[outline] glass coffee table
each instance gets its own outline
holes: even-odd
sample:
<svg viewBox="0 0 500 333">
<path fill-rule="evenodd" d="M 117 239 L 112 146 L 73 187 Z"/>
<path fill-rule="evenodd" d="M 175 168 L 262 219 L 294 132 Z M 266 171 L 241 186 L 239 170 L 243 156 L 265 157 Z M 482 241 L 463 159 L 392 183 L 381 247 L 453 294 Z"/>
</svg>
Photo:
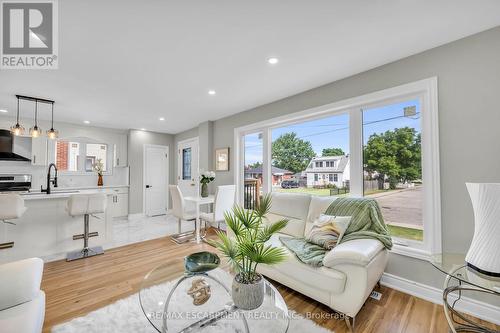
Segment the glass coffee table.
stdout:
<svg viewBox="0 0 500 333">
<path fill-rule="evenodd" d="M 239 309 L 234 306 L 231 297 L 231 288 L 233 275 L 221 268 L 217 268 L 206 273 L 184 273 L 184 259 L 174 259 L 155 268 L 146 275 L 142 282 L 139 295 L 141 308 L 149 322 L 156 331 L 161 333 L 172 332 L 256 332 L 260 333 L 271 332 L 275 333 L 287 332 L 290 319 L 288 309 L 285 302 L 280 294 L 271 283 L 266 280 L 264 302 L 259 308 L 249 311 Z"/>
<path fill-rule="evenodd" d="M 498 332 L 481 326 L 477 323 L 467 318 L 454 309 L 461 299 L 463 292 L 477 292 L 500 296 L 500 279 L 491 277 L 480 273 L 466 265 L 464 254 L 457 254 L 445 253 L 433 256 L 431 260 L 431 264 L 440 271 L 446 275 L 443 291 L 443 306 L 446 319 L 451 332 L 480 332 L 493 333 Z"/>
</svg>

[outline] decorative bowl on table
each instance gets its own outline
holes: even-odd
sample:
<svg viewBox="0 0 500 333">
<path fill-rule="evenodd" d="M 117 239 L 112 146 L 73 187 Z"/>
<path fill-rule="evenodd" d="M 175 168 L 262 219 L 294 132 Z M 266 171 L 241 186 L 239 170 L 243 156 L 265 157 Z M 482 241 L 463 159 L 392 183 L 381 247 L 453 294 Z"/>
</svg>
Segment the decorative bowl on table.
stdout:
<svg viewBox="0 0 500 333">
<path fill-rule="evenodd" d="M 200 252 L 193 253 L 185 257 L 185 269 L 187 273 L 193 274 L 200 273 L 204 273 L 214 269 L 218 267 L 220 263 L 220 258 L 216 254 L 211 252 L 204 251 Z"/>
</svg>

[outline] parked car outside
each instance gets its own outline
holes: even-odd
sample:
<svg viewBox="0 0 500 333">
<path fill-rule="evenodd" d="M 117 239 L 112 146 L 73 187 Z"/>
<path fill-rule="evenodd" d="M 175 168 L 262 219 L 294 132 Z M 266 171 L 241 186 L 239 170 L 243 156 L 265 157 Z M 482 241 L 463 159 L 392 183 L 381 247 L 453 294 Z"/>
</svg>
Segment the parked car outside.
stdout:
<svg viewBox="0 0 500 333">
<path fill-rule="evenodd" d="M 293 180 L 286 180 L 281 182 L 281 187 L 285 189 L 294 188 L 298 188 L 299 186 L 298 182 Z"/>
</svg>

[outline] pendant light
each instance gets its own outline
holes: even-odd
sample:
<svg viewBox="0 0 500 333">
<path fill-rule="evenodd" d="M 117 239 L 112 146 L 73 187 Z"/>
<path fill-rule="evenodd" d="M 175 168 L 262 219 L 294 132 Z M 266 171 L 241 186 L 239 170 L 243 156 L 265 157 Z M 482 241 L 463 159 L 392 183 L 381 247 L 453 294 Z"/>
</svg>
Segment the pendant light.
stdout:
<svg viewBox="0 0 500 333">
<path fill-rule="evenodd" d="M 38 105 L 38 101 L 36 99 L 35 104 L 35 121 L 34 126 L 30 129 L 30 133 L 31 137 L 35 138 L 39 137 L 42 133 L 42 132 L 41 128 L 38 127 L 37 120 Z"/>
<path fill-rule="evenodd" d="M 53 123 L 54 117 L 54 102 L 51 103 L 52 109 L 51 127 L 47 132 L 47 135 L 49 139 L 56 139 L 58 136 L 58 131 L 54 129 Z"/>
<path fill-rule="evenodd" d="M 25 130 L 24 127 L 19 124 L 19 120 L 20 110 L 19 105 L 20 101 L 18 97 L 17 99 L 17 120 L 15 125 L 10 128 L 12 134 L 17 135 L 15 136 L 23 135 Z"/>
</svg>

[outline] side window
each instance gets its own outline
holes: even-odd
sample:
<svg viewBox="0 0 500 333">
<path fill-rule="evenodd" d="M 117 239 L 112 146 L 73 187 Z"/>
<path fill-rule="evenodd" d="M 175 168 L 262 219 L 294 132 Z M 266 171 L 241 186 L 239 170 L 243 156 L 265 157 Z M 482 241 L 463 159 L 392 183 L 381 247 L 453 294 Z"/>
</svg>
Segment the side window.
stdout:
<svg viewBox="0 0 500 333">
<path fill-rule="evenodd" d="M 183 166 L 182 175 L 182 179 L 185 180 L 190 180 L 191 178 L 191 148 L 184 148 L 182 151 L 182 168 Z"/>
</svg>

